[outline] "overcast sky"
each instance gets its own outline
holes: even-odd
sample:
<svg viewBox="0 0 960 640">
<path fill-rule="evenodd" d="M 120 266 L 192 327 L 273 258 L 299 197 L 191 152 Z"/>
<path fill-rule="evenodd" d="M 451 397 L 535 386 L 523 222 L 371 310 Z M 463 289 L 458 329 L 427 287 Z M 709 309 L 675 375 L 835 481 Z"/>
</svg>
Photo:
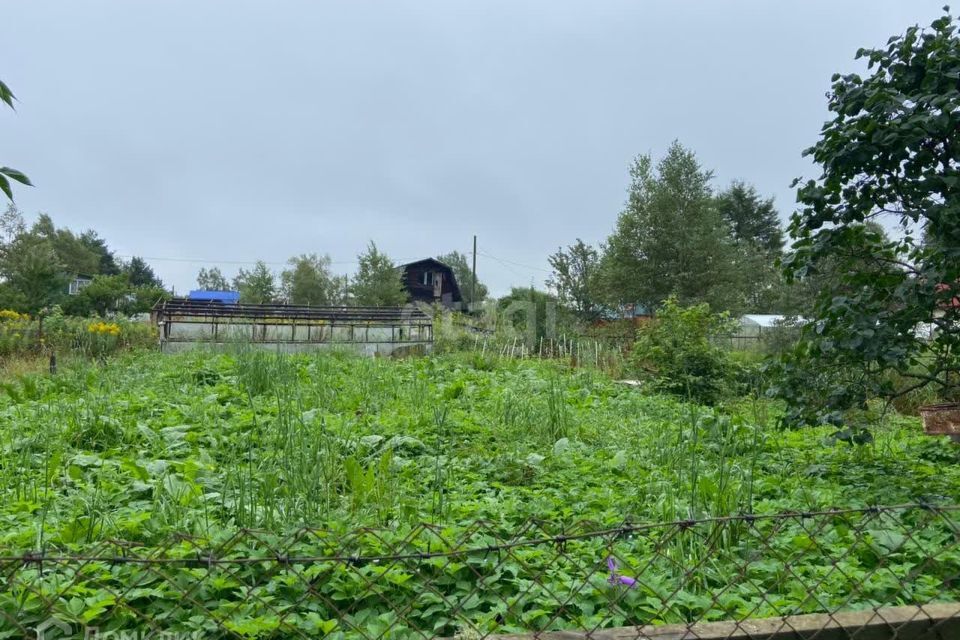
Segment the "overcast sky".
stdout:
<svg viewBox="0 0 960 640">
<path fill-rule="evenodd" d="M 28 216 L 47 211 L 58 225 L 97 231 L 119 255 L 145 255 L 163 280 L 181 292 L 193 286 L 198 268 L 218 263 L 229 278 L 238 267 L 262 258 L 278 270 L 289 256 L 306 252 L 329 253 L 339 271 L 353 271 L 356 256 L 371 238 L 398 262 L 455 250 L 469 251 L 473 233 L 479 236 L 478 274 L 499 295 L 514 285 L 544 284 L 548 254 L 580 237 L 593 244 L 607 237 L 625 200 L 628 164 L 637 153 L 662 154 L 673 138 L 696 151 L 720 188 L 736 177 L 754 183 L 788 217 L 794 202 L 790 181 L 816 172 L 799 154 L 814 142 L 826 114 L 824 97 L 832 72 L 857 70 L 852 57 L 859 46 L 878 46 L 913 23 L 927 24 L 939 15 L 942 1 L 647 2 L 477 1 L 368 2 L 114 1 L 4 2 L 0 27 L 0 76 L 20 99 L 16 112 L 0 111 L 0 162 L 27 172 L 37 187 L 16 189 L 17 204 Z"/>
</svg>

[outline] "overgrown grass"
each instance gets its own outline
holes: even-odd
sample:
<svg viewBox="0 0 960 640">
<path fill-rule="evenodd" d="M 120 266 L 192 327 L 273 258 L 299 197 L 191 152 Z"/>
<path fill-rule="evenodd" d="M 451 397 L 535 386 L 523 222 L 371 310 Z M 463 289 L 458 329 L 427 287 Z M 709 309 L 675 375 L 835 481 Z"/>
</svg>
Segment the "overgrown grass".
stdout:
<svg viewBox="0 0 960 640">
<path fill-rule="evenodd" d="M 775 406 L 755 398 L 708 408 L 618 385 L 596 369 L 572 369 L 563 364 L 461 354 L 396 361 L 334 353 L 288 356 L 238 349 L 235 353 L 131 354 L 101 363 L 78 361 L 56 375 L 23 376 L 8 386 L 0 405 L 0 548 L 5 555 L 44 548 L 81 552 L 104 539 L 123 539 L 151 546 L 181 533 L 221 541 L 246 527 L 281 535 L 307 525 L 344 533 L 372 525 L 398 544 L 423 521 L 434 524 L 454 541 L 480 519 L 506 539 L 536 521 L 536 531 L 615 526 L 625 522 L 668 522 L 745 513 L 757 514 L 913 502 L 956 502 L 960 495 L 960 453 L 948 442 L 923 436 L 916 419 L 893 418 L 877 425 L 875 443 L 858 447 L 828 443 L 829 429 L 778 432 Z M 718 562 L 719 553 L 744 554 L 757 534 L 745 524 L 711 527 L 701 536 L 677 536 L 663 542 L 654 572 L 664 581 L 686 580 L 682 567 L 703 567 L 666 619 L 685 620 L 696 612 L 724 615 L 707 593 L 731 568 Z M 517 594 L 528 569 L 558 592 L 583 580 L 584 564 L 603 563 L 596 541 L 574 543 L 547 573 L 538 550 L 518 551 L 509 569 L 518 579 L 490 583 L 478 595 L 491 606 Z M 242 606 L 244 594 L 225 587 L 202 606 L 227 607 L 224 617 L 247 629 L 248 637 L 276 637 L 268 620 Z M 456 563 L 444 561 L 439 571 L 453 595 L 473 592 L 477 567 L 459 575 Z M 178 629 L 202 629 L 208 622 L 161 599 L 141 605 L 159 614 L 181 611 Z M 135 626 L 136 616 L 82 606 L 83 619 Z M 576 599 L 586 608 L 598 607 L 611 595 L 602 576 Z M 598 617 L 605 625 L 648 621 L 640 598 L 631 614 Z M 617 541 L 617 552 L 640 563 L 646 541 Z M 522 610 L 511 629 L 538 628 L 541 614 Z M 21 610 L 19 595 L 0 589 L 0 610 Z M 97 575 L 124 591 L 124 569 Z M 783 601 L 797 610 L 810 610 L 804 594 Z M 724 604 L 754 614 L 762 603 Z M 279 573 L 263 588 L 286 590 Z M 493 613 L 477 613 L 492 630 L 498 626 Z M 842 598 L 846 586 L 840 584 L 828 596 Z M 77 594 L 99 601 L 78 582 Z M 249 565 L 250 580 L 266 568 Z M 790 541 L 804 532 L 791 528 Z"/>
<path fill-rule="evenodd" d="M 547 362 L 503 361 L 492 368 L 472 355 L 393 361 L 355 357 L 341 353 L 290 357 L 251 350 L 232 354 L 134 355 L 102 365 L 74 362 L 55 376 L 25 376 L 7 385 L 0 412 L 7 427 L 0 434 L 0 487 L 7 523 L 1 536 L 3 543 L 30 546 L 39 528 L 50 543 L 75 541 L 74 522 L 96 508 L 100 524 L 84 533 L 86 539 L 121 535 L 150 540 L 175 530 L 199 533 L 246 525 L 280 530 L 335 521 L 348 526 L 425 521 L 461 522 L 484 517 L 515 524 L 531 517 L 561 521 L 577 516 L 599 521 L 666 520 L 789 509 L 906 501 L 925 495 L 958 495 L 960 472 L 941 461 L 960 459 L 949 445 L 923 436 L 915 419 L 892 419 L 876 429 L 876 443 L 863 447 L 824 445 L 829 430 L 777 432 L 770 405 L 761 400 L 712 409 L 619 386 L 595 370 L 572 370 Z"/>
</svg>

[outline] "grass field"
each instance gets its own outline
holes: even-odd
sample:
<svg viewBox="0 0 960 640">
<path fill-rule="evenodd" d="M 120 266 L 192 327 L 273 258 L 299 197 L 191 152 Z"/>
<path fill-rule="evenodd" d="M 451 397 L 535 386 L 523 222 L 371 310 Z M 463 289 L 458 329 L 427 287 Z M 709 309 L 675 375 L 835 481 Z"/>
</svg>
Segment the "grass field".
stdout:
<svg viewBox="0 0 960 640">
<path fill-rule="evenodd" d="M 420 522 L 437 524 L 454 537 L 478 520 L 509 537 L 534 519 L 555 526 L 615 526 L 624 522 L 661 522 L 745 513 L 761 514 L 914 502 L 960 503 L 960 452 L 946 440 L 924 437 L 916 418 L 891 418 L 875 428 L 875 444 L 855 447 L 826 443 L 831 430 L 778 431 L 775 406 L 751 399 L 710 410 L 616 384 L 597 371 L 544 362 L 488 359 L 470 353 L 406 360 L 366 359 L 335 353 L 286 358 L 256 351 L 232 354 L 128 355 L 99 364 L 70 363 L 56 376 L 28 376 L 6 383 L 0 410 L 0 546 L 6 555 L 44 548 L 76 552 L 104 539 L 122 539 L 150 546 L 181 533 L 219 541 L 241 528 L 264 529 L 279 535 L 307 526 L 343 531 L 369 526 L 382 527 L 399 541 Z M 0 610 L 27 616 L 43 601 L 0 586 Z M 70 605 L 67 593 L 59 614 L 89 621 L 108 616 L 110 605 Z M 714 618 L 753 608 L 709 603 L 679 607 L 676 619 L 714 609 Z M 265 614 L 231 609 L 229 591 L 209 596 L 231 616 L 261 620 Z M 936 582 L 918 580 L 910 593 L 949 598 Z M 145 595 L 144 607 L 174 607 L 177 593 Z M 536 628 L 544 621 L 519 615 L 516 621 L 497 619 L 506 629 Z M 281 633 L 267 621 L 240 635 L 263 637 Z M 188 613 L 181 619 L 171 614 L 171 624 L 191 629 Z M 625 614 L 603 624 L 651 619 Z M 478 607 L 477 619 L 493 620 L 490 608 Z M 549 581 L 571 580 L 559 570 Z M 948 560 L 960 564 L 956 551 Z"/>
</svg>

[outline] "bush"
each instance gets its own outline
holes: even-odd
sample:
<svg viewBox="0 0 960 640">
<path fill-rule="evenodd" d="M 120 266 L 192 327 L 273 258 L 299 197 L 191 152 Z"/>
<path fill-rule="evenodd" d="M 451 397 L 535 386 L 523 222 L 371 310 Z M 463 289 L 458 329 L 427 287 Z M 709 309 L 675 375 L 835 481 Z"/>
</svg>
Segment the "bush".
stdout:
<svg viewBox="0 0 960 640">
<path fill-rule="evenodd" d="M 640 376 L 648 380 L 656 390 L 692 399 L 705 404 L 713 404 L 736 389 L 741 367 L 735 364 L 729 352 L 720 346 L 733 335 L 736 323 L 726 314 L 712 314 L 707 303 L 683 308 L 674 298 L 670 298 L 661 307 L 654 320 L 644 325 L 638 331 L 630 359 Z"/>
<path fill-rule="evenodd" d="M 107 321 L 66 316 L 57 307 L 41 319 L 7 310 L 0 310 L 0 356 L 11 356 L 42 352 L 69 353 L 98 357 L 112 354 L 122 350 L 155 346 L 157 341 L 156 328 L 147 323 L 118 318 Z"/>
</svg>

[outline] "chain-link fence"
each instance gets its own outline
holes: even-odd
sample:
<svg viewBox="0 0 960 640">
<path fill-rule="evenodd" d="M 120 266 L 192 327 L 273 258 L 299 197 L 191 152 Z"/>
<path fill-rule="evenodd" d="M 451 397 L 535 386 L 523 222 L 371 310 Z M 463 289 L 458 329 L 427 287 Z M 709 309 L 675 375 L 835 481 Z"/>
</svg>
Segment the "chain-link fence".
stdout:
<svg viewBox="0 0 960 640">
<path fill-rule="evenodd" d="M 203 537 L 180 536 L 162 544 L 109 541 L 61 550 L 7 553 L 0 557 L 0 637 L 203 638 L 482 638 L 494 635 L 568 631 L 556 637 L 586 636 L 623 639 L 718 638 L 960 638 L 960 506 L 908 505 L 723 517 L 655 524 L 624 523 L 611 528 L 588 522 L 566 527 L 547 522 L 479 522 L 458 526 L 425 525 L 348 531 L 305 529 L 284 536 L 253 530 Z"/>
</svg>

